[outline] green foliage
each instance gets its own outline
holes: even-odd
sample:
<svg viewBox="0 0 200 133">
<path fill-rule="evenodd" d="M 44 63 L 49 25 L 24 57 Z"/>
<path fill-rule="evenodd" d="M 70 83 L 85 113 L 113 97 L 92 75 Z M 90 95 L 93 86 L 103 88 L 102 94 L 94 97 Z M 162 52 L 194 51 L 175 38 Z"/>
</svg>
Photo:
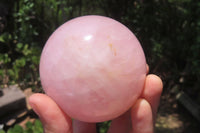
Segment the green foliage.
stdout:
<svg viewBox="0 0 200 133">
<path fill-rule="evenodd" d="M 33 125 L 31 122 L 27 122 L 26 125 L 27 128 L 26 129 L 24 133 L 43 133 L 43 128 L 41 122 L 38 120 L 37 119 Z"/>
<path fill-rule="evenodd" d="M 8 76 L 11 82 L 8 83 L 15 83 L 21 80 L 32 80 L 34 75 L 29 75 L 29 73 L 25 74 L 26 70 L 28 70 L 31 72 L 36 72 L 36 74 L 38 73 L 37 70 L 38 70 L 40 51 L 41 53 L 41 48 L 35 46 L 31 46 L 27 44 L 18 43 L 15 45 L 15 49 L 12 48 L 13 51 L 10 53 L 0 53 L 0 56 L 1 68 L 4 68 L 0 71 L 0 75 L 5 78 L 5 76 Z M 13 58 L 13 53 L 17 53 L 16 54 Z M 7 71 L 4 71 L 5 70 Z"/>
<path fill-rule="evenodd" d="M 0 133 L 5 133 L 5 131 L 1 130 L 0 129 Z"/>
<path fill-rule="evenodd" d="M 122 22 L 126 24 L 134 32 L 139 39 L 144 49 L 147 58 L 147 62 L 151 68 L 151 72 L 159 74 L 165 79 L 170 79 L 175 83 L 179 83 L 180 76 L 181 77 L 185 78 L 182 89 L 184 89 L 188 87 L 191 88 L 191 83 L 194 85 L 200 81 L 199 76 L 198 78 L 200 65 L 199 61 L 200 57 L 199 53 L 200 47 L 199 49 L 200 43 L 198 41 L 200 33 L 199 24 L 200 21 L 198 15 L 200 13 L 199 6 L 200 2 L 196 1 L 186 0 L 166 0 L 162 1 L 145 1 L 141 2 L 137 1 L 132 1 L 132 7 L 128 5 L 120 5 L 122 6 L 126 6 L 126 8 L 122 8 L 126 14 L 120 18 Z M 192 78 L 193 81 L 189 81 L 188 77 Z M 187 86 L 189 82 L 190 82 L 190 86 Z"/>
<path fill-rule="evenodd" d="M 108 130 L 110 126 L 111 122 L 112 121 L 105 121 L 107 122 L 98 123 L 97 125 L 99 133 L 107 133 Z"/>
<path fill-rule="evenodd" d="M 13 11 L 12 15 L 8 18 L 7 28 L 6 26 L 5 29 L 10 28 L 2 34 L 0 36 L 0 71 L 0 78 L 3 82 L 0 83 L 5 84 L 12 84 L 19 83 L 23 85 L 24 85 L 28 82 L 38 82 L 39 78 L 38 77 L 38 70 L 39 60 L 41 49 L 41 47 L 37 44 L 39 43 L 35 38 L 39 35 L 34 25 L 35 25 L 36 20 L 35 19 L 35 13 L 34 9 L 35 7 L 35 3 L 31 0 L 22 0 L 18 1 L 13 1 L 11 5 L 13 5 L 12 11 Z M 13 23 L 8 23 L 11 22 Z"/>
<path fill-rule="evenodd" d="M 15 126 L 7 131 L 7 133 L 23 133 L 23 128 L 21 126 L 17 125 L 15 125 Z"/>
<path fill-rule="evenodd" d="M 34 123 L 28 122 L 26 123 L 26 127 L 24 130 L 20 125 L 16 125 L 12 128 L 11 128 L 6 132 L 2 130 L 1 129 L 0 133 L 43 133 L 43 128 L 41 122 L 39 120 L 35 120 L 35 122 Z"/>
</svg>

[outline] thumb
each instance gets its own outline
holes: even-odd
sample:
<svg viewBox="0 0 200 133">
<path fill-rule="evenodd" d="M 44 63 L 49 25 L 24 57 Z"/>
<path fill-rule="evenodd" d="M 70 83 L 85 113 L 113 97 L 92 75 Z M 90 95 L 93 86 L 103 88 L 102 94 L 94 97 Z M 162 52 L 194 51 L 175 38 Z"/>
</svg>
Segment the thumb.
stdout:
<svg viewBox="0 0 200 133">
<path fill-rule="evenodd" d="M 47 133 L 72 133 L 72 122 L 71 118 L 64 113 L 59 107 L 51 98 L 44 94 L 39 94 L 33 94 L 29 99 L 29 103 L 33 109 L 37 114 L 39 116 L 44 128 L 44 132 Z"/>
</svg>

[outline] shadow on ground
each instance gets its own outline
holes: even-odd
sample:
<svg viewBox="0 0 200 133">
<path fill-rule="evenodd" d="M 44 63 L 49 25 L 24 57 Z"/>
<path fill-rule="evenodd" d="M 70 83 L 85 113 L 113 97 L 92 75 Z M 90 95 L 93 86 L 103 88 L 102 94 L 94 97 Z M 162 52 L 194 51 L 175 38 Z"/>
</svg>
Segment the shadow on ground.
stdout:
<svg viewBox="0 0 200 133">
<path fill-rule="evenodd" d="M 176 100 L 175 95 L 165 93 L 165 94 L 162 95 L 159 109 L 156 122 L 155 129 L 156 133 L 199 133 L 200 129 L 199 123 L 184 107 L 178 104 Z"/>
</svg>

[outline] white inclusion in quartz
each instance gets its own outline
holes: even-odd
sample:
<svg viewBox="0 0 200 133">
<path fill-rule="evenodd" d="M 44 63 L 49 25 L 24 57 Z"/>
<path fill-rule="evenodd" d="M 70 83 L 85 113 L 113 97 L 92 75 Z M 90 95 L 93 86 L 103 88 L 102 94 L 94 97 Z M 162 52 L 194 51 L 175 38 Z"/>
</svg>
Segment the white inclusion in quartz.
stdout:
<svg viewBox="0 0 200 133">
<path fill-rule="evenodd" d="M 89 41 L 92 37 L 92 35 L 88 35 L 84 37 L 84 40 Z"/>
</svg>

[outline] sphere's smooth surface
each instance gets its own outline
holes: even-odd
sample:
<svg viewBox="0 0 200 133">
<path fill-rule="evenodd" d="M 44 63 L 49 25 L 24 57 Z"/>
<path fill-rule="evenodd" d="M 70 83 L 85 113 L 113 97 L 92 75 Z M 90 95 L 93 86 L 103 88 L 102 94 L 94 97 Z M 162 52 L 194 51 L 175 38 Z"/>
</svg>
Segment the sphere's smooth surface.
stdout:
<svg viewBox="0 0 200 133">
<path fill-rule="evenodd" d="M 63 110 L 66 113 L 73 118 L 83 121 L 92 122 L 98 122 L 112 119 L 120 115 L 129 109 L 134 103 L 140 95 L 143 88 L 144 82 L 146 75 L 146 63 L 143 51 L 137 39 L 130 30 L 120 23 L 110 18 L 99 16 L 91 16 L 78 17 L 67 22 L 58 28 L 51 36 L 48 40 L 43 50 L 40 62 L 40 74 L 42 85 L 45 91 Z"/>
</svg>

